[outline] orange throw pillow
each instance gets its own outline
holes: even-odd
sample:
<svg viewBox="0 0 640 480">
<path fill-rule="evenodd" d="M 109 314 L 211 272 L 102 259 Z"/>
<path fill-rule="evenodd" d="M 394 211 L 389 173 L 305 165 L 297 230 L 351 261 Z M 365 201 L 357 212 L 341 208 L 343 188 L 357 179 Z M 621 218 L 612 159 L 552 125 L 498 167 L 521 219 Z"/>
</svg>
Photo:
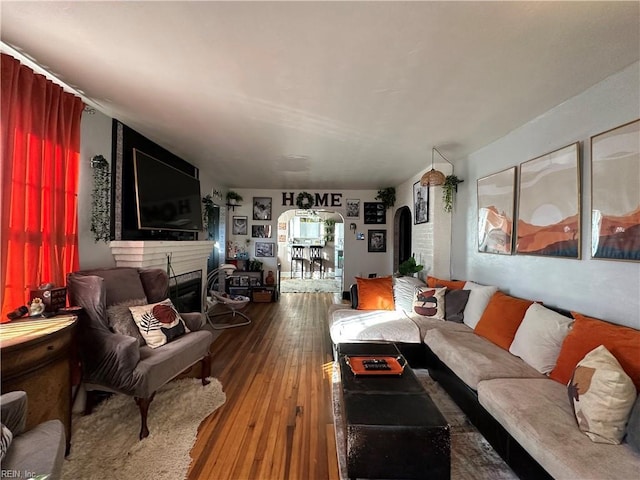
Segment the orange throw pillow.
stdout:
<svg viewBox="0 0 640 480">
<path fill-rule="evenodd" d="M 395 305 L 393 295 L 393 280 L 391 276 L 368 279 L 356 277 L 358 292 L 358 310 L 395 310 Z"/>
<path fill-rule="evenodd" d="M 497 291 L 492 297 L 487 306 L 474 330 L 475 333 L 485 338 L 504 349 L 508 350 L 523 319 L 527 310 L 534 302 L 513 297 Z"/>
<path fill-rule="evenodd" d="M 571 312 L 575 320 L 572 329 L 563 342 L 555 367 L 548 376 L 553 379 L 567 386 L 577 364 L 588 353 L 597 347 L 602 345 L 614 355 L 624 370 L 631 378 L 637 390 L 640 390 L 640 331 L 632 328 L 613 324 L 577 313 Z"/>
<path fill-rule="evenodd" d="M 449 290 L 462 290 L 467 282 L 465 281 L 447 280 L 443 280 L 436 277 L 428 276 L 427 279 L 427 286 L 431 288 L 445 287 Z"/>
</svg>

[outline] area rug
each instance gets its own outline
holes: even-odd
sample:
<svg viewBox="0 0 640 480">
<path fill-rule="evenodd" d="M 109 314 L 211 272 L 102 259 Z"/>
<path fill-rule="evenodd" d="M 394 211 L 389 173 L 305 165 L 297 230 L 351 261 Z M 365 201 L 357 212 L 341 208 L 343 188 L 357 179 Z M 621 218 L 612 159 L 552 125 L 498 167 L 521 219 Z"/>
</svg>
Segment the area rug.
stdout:
<svg viewBox="0 0 640 480">
<path fill-rule="evenodd" d="M 456 404 L 448 395 L 429 375 L 427 370 L 419 369 L 413 369 L 416 376 L 448 422 L 451 428 L 451 480 L 476 480 L 480 479 L 493 480 L 517 480 L 518 478 L 491 446 L 470 422 Z M 337 365 L 334 369 L 333 382 L 333 405 L 340 478 L 344 480 L 348 479 L 346 468 L 346 446 L 344 429 L 340 427 L 342 423 L 342 413 L 339 400 L 339 371 Z M 424 478 L 428 477 L 427 471 Z"/>
<path fill-rule="evenodd" d="M 305 279 L 295 278 L 291 279 L 282 277 L 280 285 L 280 293 L 342 293 L 341 282 L 339 279 Z"/>
<path fill-rule="evenodd" d="M 148 420 L 150 435 L 141 442 L 138 438 L 140 426 L 140 412 L 133 398 L 125 395 L 114 395 L 96 407 L 92 414 L 73 418 L 71 453 L 63 463 L 62 480 L 102 480 L 106 478 L 113 480 L 157 480 L 161 479 L 174 480 L 185 478 L 192 460 L 189 453 L 195 441 L 198 427 L 203 420 L 223 404 L 226 398 L 219 380 L 211 379 L 211 383 L 203 387 L 200 379 L 188 378 L 171 382 L 158 391 L 150 406 Z"/>
</svg>

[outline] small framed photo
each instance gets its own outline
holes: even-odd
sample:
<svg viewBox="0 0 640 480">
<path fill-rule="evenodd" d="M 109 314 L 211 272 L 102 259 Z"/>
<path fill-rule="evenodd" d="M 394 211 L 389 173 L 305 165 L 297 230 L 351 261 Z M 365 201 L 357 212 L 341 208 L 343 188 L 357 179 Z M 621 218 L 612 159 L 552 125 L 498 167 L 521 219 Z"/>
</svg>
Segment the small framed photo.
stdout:
<svg viewBox="0 0 640 480">
<path fill-rule="evenodd" d="M 368 252 L 386 252 L 386 230 L 368 230 Z"/>
<path fill-rule="evenodd" d="M 240 276 L 240 286 L 249 286 L 249 276 Z"/>
<path fill-rule="evenodd" d="M 233 216 L 232 231 L 232 235 L 248 235 L 248 216 Z"/>
<path fill-rule="evenodd" d="M 360 199 L 346 199 L 346 218 L 360 218 Z"/>
<path fill-rule="evenodd" d="M 272 220 L 272 197 L 253 197 L 253 220 Z"/>
<path fill-rule="evenodd" d="M 252 225 L 252 237 L 255 238 L 271 238 L 271 226 L 269 225 Z"/>
<path fill-rule="evenodd" d="M 275 257 L 275 243 L 271 242 L 255 242 L 255 257 Z"/>
<path fill-rule="evenodd" d="M 365 236 L 363 232 L 358 232 L 356 235 L 356 240 L 360 240 L 363 241 L 365 240 Z"/>
<path fill-rule="evenodd" d="M 414 219 L 414 224 L 421 224 L 429 222 L 429 186 L 421 186 L 420 182 L 416 182 L 413 186 Z"/>
</svg>

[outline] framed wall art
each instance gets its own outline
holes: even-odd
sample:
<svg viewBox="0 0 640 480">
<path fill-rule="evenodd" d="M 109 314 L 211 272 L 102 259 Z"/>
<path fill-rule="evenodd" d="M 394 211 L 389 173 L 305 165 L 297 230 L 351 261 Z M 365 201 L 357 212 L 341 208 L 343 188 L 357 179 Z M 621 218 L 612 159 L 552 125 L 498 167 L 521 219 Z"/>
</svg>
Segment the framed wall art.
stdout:
<svg viewBox="0 0 640 480">
<path fill-rule="evenodd" d="M 512 251 L 513 238 L 515 193 L 516 167 L 513 167 L 484 177 L 477 180 L 478 228 L 478 252 L 510 255 Z"/>
<path fill-rule="evenodd" d="M 346 199 L 346 218 L 360 218 L 360 199 Z"/>
<path fill-rule="evenodd" d="M 383 203 L 379 202 L 364 202 L 364 224 L 386 224 L 386 208 Z"/>
<path fill-rule="evenodd" d="M 386 230 L 368 230 L 368 252 L 386 252 Z"/>
<path fill-rule="evenodd" d="M 429 220 L 429 187 L 421 185 L 419 181 L 413 184 L 414 223 L 417 224 L 427 223 Z"/>
<path fill-rule="evenodd" d="M 580 218 L 580 187 L 579 144 L 575 143 L 520 164 L 520 171 L 516 251 L 519 254 L 538 255 L 579 259 L 581 255 Z"/>
<path fill-rule="evenodd" d="M 275 243 L 271 242 L 255 242 L 255 257 L 275 257 Z"/>
<path fill-rule="evenodd" d="M 269 225 L 252 225 L 252 237 L 255 238 L 271 238 L 271 226 Z"/>
<path fill-rule="evenodd" d="M 247 216 L 233 216 L 232 221 L 232 235 L 248 235 L 248 221 Z"/>
<path fill-rule="evenodd" d="M 253 220 L 272 220 L 272 197 L 253 197 Z"/>
<path fill-rule="evenodd" d="M 609 259 L 633 261 L 640 261 L 640 119 L 591 137 L 591 256 L 595 259 Z"/>
</svg>

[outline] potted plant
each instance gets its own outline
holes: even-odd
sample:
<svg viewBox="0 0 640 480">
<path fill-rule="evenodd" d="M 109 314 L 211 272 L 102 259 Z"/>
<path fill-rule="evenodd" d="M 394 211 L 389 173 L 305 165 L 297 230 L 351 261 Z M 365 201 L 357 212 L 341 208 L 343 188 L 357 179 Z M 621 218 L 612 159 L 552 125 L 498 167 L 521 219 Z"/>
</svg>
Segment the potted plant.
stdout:
<svg viewBox="0 0 640 480">
<path fill-rule="evenodd" d="M 376 200 L 380 200 L 387 209 L 394 206 L 396 197 L 396 191 L 394 187 L 388 187 L 383 189 L 378 190 L 378 194 L 375 198 Z"/>
<path fill-rule="evenodd" d="M 401 276 L 412 276 L 417 273 L 423 270 L 424 266 L 416 264 L 413 254 L 410 258 L 400 264 L 398 270 Z"/>
<path fill-rule="evenodd" d="M 253 259 L 248 261 L 247 266 L 247 270 L 253 272 L 258 272 L 262 270 L 263 266 L 263 262 L 256 259 Z"/>
<path fill-rule="evenodd" d="M 454 196 L 458 189 L 458 184 L 464 182 L 455 175 L 450 175 L 445 178 L 445 182 L 443 185 L 443 201 L 444 205 L 443 207 L 445 212 L 451 212 L 453 207 Z"/>
<path fill-rule="evenodd" d="M 226 195 L 227 203 L 231 205 L 237 205 L 238 203 L 239 202 L 243 200 L 243 197 L 235 191 L 229 190 Z"/>
</svg>

